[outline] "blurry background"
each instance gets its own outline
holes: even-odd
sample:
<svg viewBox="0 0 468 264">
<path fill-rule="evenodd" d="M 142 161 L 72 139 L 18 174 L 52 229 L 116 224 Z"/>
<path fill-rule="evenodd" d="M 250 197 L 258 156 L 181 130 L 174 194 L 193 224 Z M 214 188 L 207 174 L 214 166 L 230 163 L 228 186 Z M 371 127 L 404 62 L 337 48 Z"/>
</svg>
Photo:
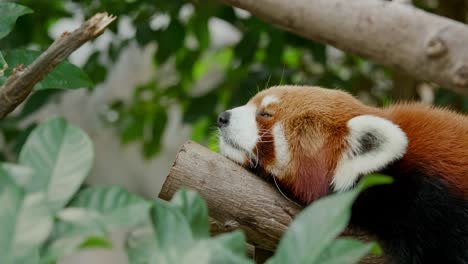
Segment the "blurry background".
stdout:
<svg viewBox="0 0 468 264">
<path fill-rule="evenodd" d="M 0 41 L 0 50 L 25 47 L 44 51 L 64 30 L 73 30 L 95 12 L 106 11 L 119 17 L 99 39 L 85 45 L 70 57 L 71 62 L 83 68 L 96 86 L 73 91 L 39 91 L 29 98 L 23 107 L 0 122 L 0 160 L 14 161 L 21 146 L 30 131 L 40 121 L 55 115 L 63 115 L 71 122 L 83 128 L 93 138 L 96 154 L 94 170 L 88 180 L 88 184 L 110 184 L 119 185 L 148 198 L 156 198 L 180 145 L 187 139 L 192 139 L 216 150 L 216 136 L 215 119 L 218 113 L 224 109 L 243 104 L 260 89 L 277 84 L 292 84 L 315 85 L 346 90 L 371 105 L 383 105 L 402 100 L 419 100 L 464 112 L 468 112 L 468 97 L 460 96 L 431 83 L 421 83 L 402 73 L 380 66 L 354 55 L 344 53 L 332 47 L 313 42 L 283 31 L 253 17 L 247 12 L 210 1 L 83 0 L 79 1 L 45 0 L 16 0 L 34 10 L 33 14 L 20 17 L 12 33 Z M 412 3 L 422 9 L 466 23 L 468 0 L 417 0 Z M 125 257 L 116 257 L 111 263 L 125 263 Z"/>
</svg>

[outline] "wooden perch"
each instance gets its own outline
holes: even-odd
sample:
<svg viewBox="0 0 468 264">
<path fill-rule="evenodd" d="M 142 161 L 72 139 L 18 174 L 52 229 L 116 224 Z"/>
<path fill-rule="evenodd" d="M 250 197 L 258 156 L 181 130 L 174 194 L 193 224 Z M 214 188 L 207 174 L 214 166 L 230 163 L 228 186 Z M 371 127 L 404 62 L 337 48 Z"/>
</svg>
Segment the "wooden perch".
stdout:
<svg viewBox="0 0 468 264">
<path fill-rule="evenodd" d="M 82 24 L 79 28 L 72 32 L 64 32 L 59 38 L 55 40 L 47 50 L 43 53 L 30 65 L 26 67 L 23 65 L 16 65 L 11 74 L 0 89 L 0 120 L 7 115 L 26 99 L 31 92 L 35 84 L 39 82 L 56 66 L 68 57 L 69 55 L 88 41 L 100 35 L 110 23 L 116 19 L 116 16 L 111 16 L 106 13 L 98 13 Z"/>
<path fill-rule="evenodd" d="M 301 210 L 298 206 L 284 198 L 273 185 L 256 176 L 228 159 L 196 143 L 188 141 L 181 148 L 159 195 L 161 199 L 169 200 L 180 187 L 187 187 L 200 193 L 207 203 L 212 221 L 212 230 L 216 233 L 231 231 L 240 228 L 245 232 L 248 242 L 257 247 L 271 251 L 275 249 L 277 244 L 288 225 Z M 363 235 L 348 229 L 342 236 L 352 236 L 359 239 L 367 241 L 371 239 Z M 380 258 L 370 257 L 361 263 L 383 263 Z"/>
<path fill-rule="evenodd" d="M 420 80 L 434 82 L 458 92 L 468 95 L 468 26 L 459 22 L 425 12 L 409 5 L 401 4 L 402 1 L 362 0 L 357 1 L 341 0 L 317 0 L 313 1 L 303 0 L 218 0 L 225 3 L 248 11 L 259 18 L 272 23 L 304 37 L 334 46 L 348 52 L 354 53 L 394 69 L 403 71 L 415 78 Z"/>
</svg>

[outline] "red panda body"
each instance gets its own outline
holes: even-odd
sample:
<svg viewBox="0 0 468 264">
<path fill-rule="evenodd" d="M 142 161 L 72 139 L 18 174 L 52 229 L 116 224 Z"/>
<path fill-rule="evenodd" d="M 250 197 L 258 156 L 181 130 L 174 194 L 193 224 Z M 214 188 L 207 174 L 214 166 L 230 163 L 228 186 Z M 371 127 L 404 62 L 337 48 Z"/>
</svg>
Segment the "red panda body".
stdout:
<svg viewBox="0 0 468 264">
<path fill-rule="evenodd" d="M 356 202 L 353 208 L 352 225 L 376 235 L 386 249 L 388 255 L 393 256 L 394 263 L 468 263 L 468 118 L 452 112 L 420 104 L 400 104 L 385 110 L 385 117 L 399 126 L 408 136 L 408 146 L 404 157 L 376 172 L 392 176 L 395 182 L 387 186 L 378 186 L 363 193 Z"/>
<path fill-rule="evenodd" d="M 421 173 L 429 177 L 440 177 L 450 185 L 454 191 L 462 193 L 466 197 L 468 197 L 468 118 L 448 110 L 435 108 L 427 105 L 419 104 L 399 104 L 384 111 L 387 113 L 387 118 L 399 126 L 406 134 L 409 140 L 408 149 L 399 164 L 402 171 L 410 170 L 417 168 L 421 170 Z"/>
<path fill-rule="evenodd" d="M 360 195 L 354 204 L 350 225 L 375 235 L 382 244 L 385 252 L 396 263 L 468 263 L 468 117 L 450 111 L 421 104 L 398 104 L 385 109 L 366 106 L 347 93 L 315 87 L 279 86 L 260 92 L 245 105 L 222 113 L 218 119 L 221 152 L 231 159 L 267 177 L 276 177 L 281 187 L 300 203 L 308 204 L 325 195 L 350 189 L 364 176 L 370 173 L 381 173 L 394 177 L 394 184 L 373 187 Z"/>
</svg>

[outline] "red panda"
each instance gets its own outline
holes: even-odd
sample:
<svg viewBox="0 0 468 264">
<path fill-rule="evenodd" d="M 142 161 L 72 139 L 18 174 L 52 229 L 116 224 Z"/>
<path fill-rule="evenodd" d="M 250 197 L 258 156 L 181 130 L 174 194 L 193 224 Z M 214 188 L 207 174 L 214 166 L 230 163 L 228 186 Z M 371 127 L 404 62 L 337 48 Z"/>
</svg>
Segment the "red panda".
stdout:
<svg viewBox="0 0 468 264">
<path fill-rule="evenodd" d="M 245 105 L 221 113 L 218 118 L 220 152 L 230 159 L 267 177 L 274 177 L 282 189 L 286 190 L 296 200 L 304 204 L 308 204 L 325 195 L 350 189 L 364 176 L 371 173 L 381 173 L 394 177 L 394 184 L 373 187 L 362 193 L 353 205 L 350 225 L 375 235 L 381 243 L 385 252 L 396 263 L 468 263 L 468 117 L 451 111 L 417 103 L 398 104 L 385 108 L 378 108 L 365 105 L 346 92 L 317 87 L 297 86 L 276 86 L 260 92 Z"/>
</svg>

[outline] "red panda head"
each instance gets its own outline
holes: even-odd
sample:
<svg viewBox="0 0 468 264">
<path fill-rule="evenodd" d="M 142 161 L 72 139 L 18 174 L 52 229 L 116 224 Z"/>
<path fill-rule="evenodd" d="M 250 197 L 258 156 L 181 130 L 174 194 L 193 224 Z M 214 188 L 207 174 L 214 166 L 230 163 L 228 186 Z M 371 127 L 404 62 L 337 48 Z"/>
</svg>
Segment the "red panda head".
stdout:
<svg viewBox="0 0 468 264">
<path fill-rule="evenodd" d="M 245 105 L 221 113 L 218 118 L 218 123 L 220 138 L 219 144 L 221 153 L 230 159 L 244 166 L 259 170 L 267 176 L 276 177 L 282 186 L 287 188 L 295 198 L 304 203 L 308 203 L 328 193 L 330 187 L 337 191 L 347 190 L 352 187 L 361 175 L 371 173 L 383 168 L 391 162 L 402 157 L 406 150 L 407 140 L 405 133 L 396 125 L 383 117 L 384 113 L 379 109 L 366 106 L 350 95 L 342 91 L 302 86 L 276 86 L 260 92 Z"/>
</svg>

